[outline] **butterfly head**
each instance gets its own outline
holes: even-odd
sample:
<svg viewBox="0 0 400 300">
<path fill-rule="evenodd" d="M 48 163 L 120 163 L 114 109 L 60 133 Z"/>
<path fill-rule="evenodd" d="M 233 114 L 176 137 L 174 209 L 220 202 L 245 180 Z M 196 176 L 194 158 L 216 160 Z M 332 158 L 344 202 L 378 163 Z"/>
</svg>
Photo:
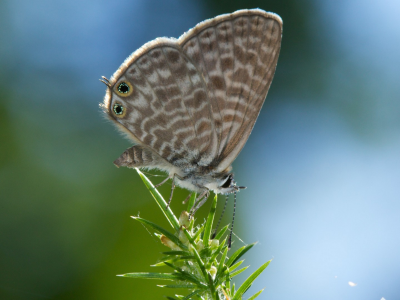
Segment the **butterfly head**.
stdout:
<svg viewBox="0 0 400 300">
<path fill-rule="evenodd" d="M 221 185 L 218 188 L 217 192 L 221 193 L 222 194 L 228 194 L 237 192 L 241 190 L 242 189 L 246 189 L 246 187 L 242 186 L 237 186 L 236 181 L 235 181 L 232 173 L 231 173 L 221 181 Z"/>
</svg>

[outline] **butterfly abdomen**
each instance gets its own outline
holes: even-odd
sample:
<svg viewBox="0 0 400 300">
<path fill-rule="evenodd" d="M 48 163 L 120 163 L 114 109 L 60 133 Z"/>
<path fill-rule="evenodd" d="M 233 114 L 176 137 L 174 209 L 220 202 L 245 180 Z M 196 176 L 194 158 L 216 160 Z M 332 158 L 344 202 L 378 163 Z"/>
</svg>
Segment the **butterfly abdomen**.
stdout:
<svg viewBox="0 0 400 300">
<path fill-rule="evenodd" d="M 124 151 L 124 152 L 119 158 L 114 161 L 114 164 L 118 167 L 123 166 L 131 168 L 135 168 L 148 167 L 146 168 L 158 167 L 161 163 L 159 156 L 154 154 L 149 150 L 139 145 L 136 145 L 132 147 Z"/>
</svg>

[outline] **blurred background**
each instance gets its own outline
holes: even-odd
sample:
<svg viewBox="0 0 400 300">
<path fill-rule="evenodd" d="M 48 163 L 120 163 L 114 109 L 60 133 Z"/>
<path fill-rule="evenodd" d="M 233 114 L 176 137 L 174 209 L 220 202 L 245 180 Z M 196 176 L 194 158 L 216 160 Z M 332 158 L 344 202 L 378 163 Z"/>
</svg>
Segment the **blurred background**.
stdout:
<svg viewBox="0 0 400 300">
<path fill-rule="evenodd" d="M 239 9 L 257 7 L 280 14 L 284 23 L 282 48 L 275 77 L 268 96 L 250 139 L 234 165 L 237 182 L 249 188 L 239 194 L 233 248 L 260 241 L 247 256 L 246 263 L 252 265 L 239 282 L 272 257 L 272 263 L 255 282 L 248 295 L 266 287 L 259 299 L 400 299 L 400 259 L 400 18 L 400 2 L 395 0 L 337 0 L 235 1 L 131 0 L 99 1 L 5 0 L 0 4 L 0 299 L 161 299 L 175 292 L 154 287 L 159 282 L 121 278 L 114 275 L 128 272 L 155 271 L 150 267 L 167 249 L 129 216 L 136 215 L 168 226 L 134 169 L 116 169 L 112 163 L 130 145 L 102 115 L 98 106 L 105 94 L 105 85 L 98 80 L 102 75 L 110 77 L 128 55 L 146 42 L 160 36 L 177 37 L 204 19 Z M 189 193 L 180 189 L 175 195 L 172 208 L 178 213 L 185 208 L 180 202 Z M 210 201 L 196 215 L 200 221 L 206 216 Z M 230 223 L 232 208 L 231 203 L 223 223 Z M 170 188 L 169 182 L 160 189 L 167 196 Z M 150 177 L 156 184 L 164 177 Z"/>
</svg>

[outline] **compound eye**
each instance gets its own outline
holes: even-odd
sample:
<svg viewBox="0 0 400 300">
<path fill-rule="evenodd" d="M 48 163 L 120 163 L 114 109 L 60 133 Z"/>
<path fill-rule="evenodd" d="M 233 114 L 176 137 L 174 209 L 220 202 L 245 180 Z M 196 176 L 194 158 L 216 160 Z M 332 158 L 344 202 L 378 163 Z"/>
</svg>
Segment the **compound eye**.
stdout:
<svg viewBox="0 0 400 300">
<path fill-rule="evenodd" d="M 119 103 L 115 103 L 113 106 L 113 111 L 114 115 L 120 118 L 121 118 L 125 115 L 126 111 L 125 107 L 121 104 Z"/>
<path fill-rule="evenodd" d="M 129 82 L 123 81 L 116 86 L 116 90 L 117 94 L 123 97 L 127 97 L 128 96 L 132 93 L 133 89 L 131 84 Z"/>
<path fill-rule="evenodd" d="M 225 182 L 221 187 L 224 188 L 229 188 L 231 186 L 232 182 L 232 176 L 228 176 L 228 177 Z"/>
</svg>

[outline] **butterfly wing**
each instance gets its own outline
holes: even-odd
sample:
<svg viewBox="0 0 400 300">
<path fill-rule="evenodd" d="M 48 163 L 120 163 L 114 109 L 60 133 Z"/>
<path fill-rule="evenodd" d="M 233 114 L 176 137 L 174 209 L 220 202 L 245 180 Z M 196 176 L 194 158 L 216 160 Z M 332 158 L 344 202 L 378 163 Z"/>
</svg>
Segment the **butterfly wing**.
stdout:
<svg viewBox="0 0 400 300">
<path fill-rule="evenodd" d="M 210 105 L 204 79 L 195 66 L 182 51 L 176 39 L 159 38 L 146 44 L 130 56 L 113 76 L 109 83 L 109 87 L 104 102 L 103 107 L 108 116 L 132 139 L 138 144 L 161 157 L 172 165 L 180 167 L 188 167 L 202 160 L 209 160 L 216 155 L 216 148 L 213 154 L 206 155 L 210 150 L 209 145 L 214 132 Z"/>
<path fill-rule="evenodd" d="M 180 37 L 179 41 L 184 51 L 203 75 L 212 109 L 212 114 L 214 121 L 214 127 L 217 137 L 217 155 L 215 159 L 217 166 L 216 171 L 223 171 L 233 162 L 245 144 L 251 132 L 265 99 L 274 75 L 280 49 L 282 32 L 282 21 L 279 16 L 259 9 L 243 10 L 204 21 Z"/>
<path fill-rule="evenodd" d="M 274 73 L 280 48 L 281 30 L 282 23 L 278 16 L 257 9 L 255 10 L 243 10 L 227 15 L 223 15 L 202 22 L 177 39 L 160 38 L 146 44 L 132 54 L 115 73 L 110 81 L 103 107 L 108 116 L 137 143 L 174 166 L 188 168 L 201 166 L 214 167 L 219 171 L 226 169 L 234 160 L 246 142 L 256 120 L 265 98 Z M 120 90 L 121 84 L 125 84 L 124 89 Z"/>
</svg>

